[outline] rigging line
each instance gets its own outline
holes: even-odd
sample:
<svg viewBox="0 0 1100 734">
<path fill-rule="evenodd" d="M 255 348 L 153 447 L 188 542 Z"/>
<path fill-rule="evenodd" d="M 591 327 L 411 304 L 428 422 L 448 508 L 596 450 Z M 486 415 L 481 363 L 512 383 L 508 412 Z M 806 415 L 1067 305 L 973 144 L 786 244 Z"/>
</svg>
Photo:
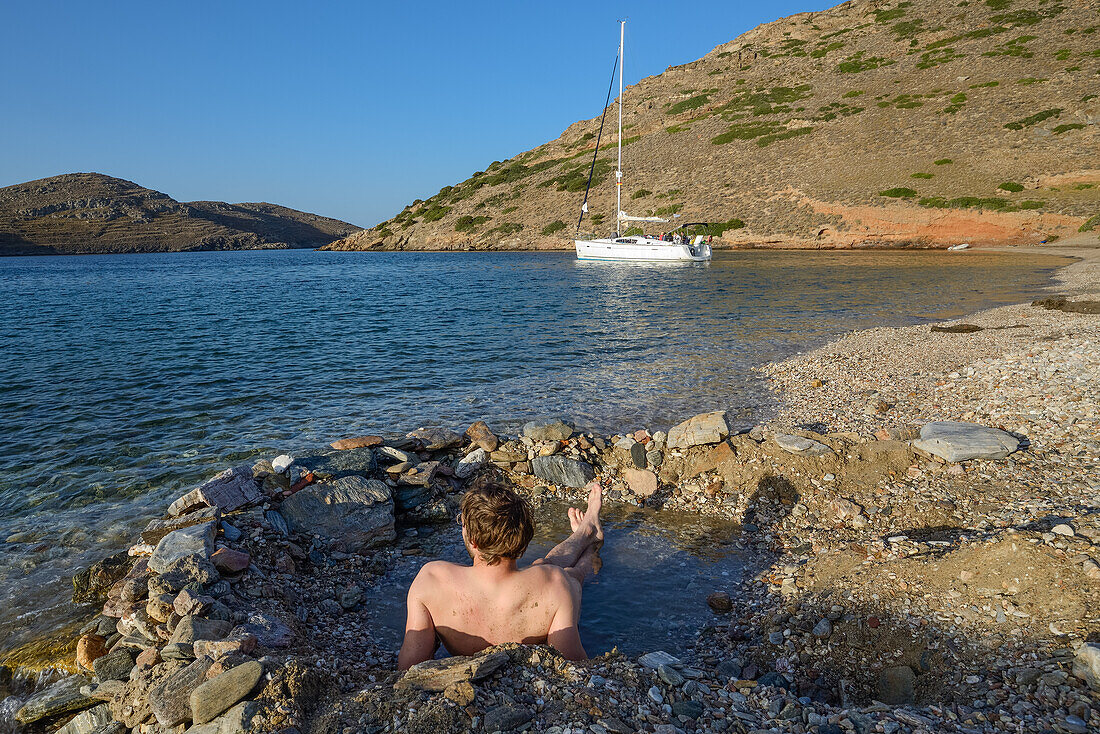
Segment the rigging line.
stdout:
<svg viewBox="0 0 1100 734">
<path fill-rule="evenodd" d="M 602 116 L 595 149 L 586 186 L 585 194 L 581 212 L 577 225 L 577 233 L 579 234 L 580 229 L 583 219 L 591 185 L 597 158 L 600 148 L 600 142 L 602 138 L 602 132 L 607 110 L 610 104 L 610 99 L 614 83 L 616 77 L 619 55 L 617 50 L 606 100 Z"/>
</svg>

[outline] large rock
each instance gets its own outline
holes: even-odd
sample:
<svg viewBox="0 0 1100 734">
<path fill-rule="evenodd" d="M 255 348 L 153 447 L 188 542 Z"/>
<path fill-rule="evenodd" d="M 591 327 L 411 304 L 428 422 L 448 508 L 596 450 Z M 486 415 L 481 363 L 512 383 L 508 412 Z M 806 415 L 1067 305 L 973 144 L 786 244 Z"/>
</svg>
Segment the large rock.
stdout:
<svg viewBox="0 0 1100 734">
<path fill-rule="evenodd" d="M 134 664 L 134 656 L 132 649 L 119 646 L 105 656 L 97 658 L 93 663 L 95 674 L 99 681 L 117 680 L 121 681 L 128 679 Z"/>
<path fill-rule="evenodd" d="M 628 468 L 623 468 L 623 476 L 631 491 L 635 494 L 641 497 L 649 497 L 656 493 L 658 486 L 657 476 L 651 470 Z"/>
<path fill-rule="evenodd" d="M 526 707 L 515 705 L 501 705 L 485 712 L 483 731 L 487 734 L 493 734 L 497 732 L 511 732 L 530 722 L 534 717 L 534 711 Z"/>
<path fill-rule="evenodd" d="M 214 550 L 214 543 L 218 524 L 212 521 L 170 532 L 159 541 L 148 563 L 150 569 L 157 573 L 164 573 L 172 563 L 188 556 L 197 556 L 202 559 L 208 559 Z"/>
<path fill-rule="evenodd" d="M 283 648 L 288 647 L 293 643 L 297 636 L 293 629 L 276 617 L 263 614 L 252 614 L 249 618 L 247 623 L 236 627 L 233 631 L 234 637 L 246 635 L 251 635 L 255 637 L 260 645 L 269 648 Z"/>
<path fill-rule="evenodd" d="M 224 638 L 232 628 L 232 623 L 222 620 L 213 620 L 189 615 L 182 618 L 176 627 L 170 639 L 170 643 L 176 645 L 193 645 L 195 641 L 200 639 L 217 640 Z"/>
<path fill-rule="evenodd" d="M 72 578 L 74 591 L 72 601 L 76 603 L 82 603 L 103 601 L 109 591 L 117 582 L 128 574 L 134 564 L 134 560 L 124 551 L 117 554 L 107 557 L 76 573 Z"/>
<path fill-rule="evenodd" d="M 392 495 L 388 486 L 382 481 L 365 479 L 359 476 L 347 476 L 330 481 L 312 485 L 296 493 L 282 503 L 281 512 L 292 531 L 308 534 L 317 534 L 330 539 L 339 539 L 353 552 L 385 544 L 395 538 Z"/>
<path fill-rule="evenodd" d="M 294 465 L 304 470 L 337 478 L 356 476 L 368 478 L 377 471 L 377 460 L 374 449 L 366 447 L 351 449 L 327 451 L 319 454 L 302 457 L 295 460 Z"/>
<path fill-rule="evenodd" d="M 202 683 L 213 661 L 210 657 L 200 657 L 181 670 L 176 672 L 151 689 L 149 696 L 150 707 L 159 724 L 165 727 L 173 727 L 190 720 L 192 715 L 190 700 L 191 693 Z"/>
<path fill-rule="evenodd" d="M 1094 643 L 1085 643 L 1077 650 L 1072 667 L 1073 675 L 1084 682 L 1094 691 L 1100 691 L 1100 644 Z"/>
<path fill-rule="evenodd" d="M 558 418 L 541 418 L 527 422 L 522 429 L 523 436 L 536 441 L 560 441 L 568 439 L 573 433 L 574 427 L 570 424 Z"/>
<path fill-rule="evenodd" d="M 383 443 L 382 437 L 373 435 L 367 435 L 342 439 L 335 441 L 330 444 L 333 449 L 340 450 L 347 450 L 372 447 L 377 446 Z"/>
<path fill-rule="evenodd" d="M 832 448 L 819 441 L 800 436 L 789 434 L 776 434 L 774 440 L 778 446 L 789 453 L 800 455 L 819 457 L 830 456 L 835 453 Z"/>
<path fill-rule="evenodd" d="M 486 451 L 491 452 L 497 449 L 499 443 L 499 439 L 489 428 L 485 422 L 481 421 L 477 421 L 468 428 L 465 433 L 468 438 L 475 444 Z"/>
<path fill-rule="evenodd" d="M 85 709 L 97 704 L 99 700 L 81 693 L 81 688 L 89 683 L 88 677 L 75 675 L 60 680 L 31 696 L 18 711 L 15 716 L 16 721 L 25 725 L 64 714 Z"/>
<path fill-rule="evenodd" d="M 212 720 L 249 694 L 263 676 L 263 666 L 257 661 L 250 661 L 233 668 L 199 685 L 190 695 L 191 717 L 196 724 L 203 724 Z"/>
<path fill-rule="evenodd" d="M 451 685 L 465 681 L 475 682 L 490 676 L 510 660 L 508 654 L 498 650 L 483 652 L 473 656 L 458 656 L 436 660 L 430 660 L 413 666 L 394 684 L 397 689 L 411 689 L 434 692 L 442 692 Z"/>
<path fill-rule="evenodd" d="M 406 434 L 408 438 L 416 439 L 427 451 L 438 451 L 458 446 L 463 443 L 463 435 L 449 429 L 436 427 L 422 427 Z"/>
<path fill-rule="evenodd" d="M 975 459 L 1002 459 L 1019 448 L 1019 440 L 1005 431 L 971 423 L 948 421 L 936 421 L 924 425 L 920 431 L 920 437 L 911 443 L 915 448 L 940 457 L 946 461 L 952 463 Z"/>
<path fill-rule="evenodd" d="M 560 455 L 552 455 L 550 456 L 536 456 L 531 463 L 533 473 L 538 477 L 553 484 L 578 488 L 582 488 L 596 476 L 592 466 L 586 462 L 576 461 Z"/>
<path fill-rule="evenodd" d="M 169 508 L 169 515 L 179 516 L 204 506 L 216 507 L 225 512 L 230 512 L 252 503 L 261 501 L 263 497 L 259 487 L 253 476 L 252 468 L 248 465 L 241 465 L 224 471 L 202 485 L 175 500 Z"/>
<path fill-rule="evenodd" d="M 216 507 L 205 507 L 177 517 L 170 517 L 152 520 L 141 533 L 142 542 L 155 546 L 164 537 L 172 531 L 220 519 L 220 509 Z"/>
<path fill-rule="evenodd" d="M 108 703 L 103 703 L 79 714 L 58 730 L 55 734 L 96 734 L 113 721 Z"/>
<path fill-rule="evenodd" d="M 455 476 L 461 479 L 467 479 L 489 462 L 489 454 L 487 450 L 479 447 L 458 461 L 454 469 Z"/>
<path fill-rule="evenodd" d="M 729 434 L 729 429 L 725 419 L 725 411 L 716 411 L 695 416 L 675 426 L 668 431 L 667 445 L 671 448 L 689 448 L 693 446 L 718 443 L 726 438 Z"/>
</svg>

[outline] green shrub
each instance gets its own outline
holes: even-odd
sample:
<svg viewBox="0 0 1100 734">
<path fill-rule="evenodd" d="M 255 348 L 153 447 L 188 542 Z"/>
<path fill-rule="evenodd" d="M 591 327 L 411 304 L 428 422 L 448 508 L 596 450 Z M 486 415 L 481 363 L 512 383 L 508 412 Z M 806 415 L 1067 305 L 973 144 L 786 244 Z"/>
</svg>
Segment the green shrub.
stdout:
<svg viewBox="0 0 1100 734">
<path fill-rule="evenodd" d="M 1043 202 L 1034 200 L 1025 200 L 1015 204 L 1015 208 L 1022 210 L 1033 210 L 1043 208 Z"/>
<path fill-rule="evenodd" d="M 785 132 L 766 135 L 757 139 L 757 144 L 761 147 L 765 147 L 775 142 L 813 133 L 814 128 L 809 126 L 788 130 Z"/>
<path fill-rule="evenodd" d="M 631 136 L 622 139 L 621 145 L 625 146 L 635 142 L 641 138 L 641 135 L 637 135 Z M 602 151 L 617 148 L 620 142 L 616 140 L 601 146 L 600 150 Z"/>
<path fill-rule="evenodd" d="M 998 188 L 1006 191 L 1016 193 L 1024 190 L 1024 186 L 1016 182 L 1009 181 L 1001 183 Z"/>
<path fill-rule="evenodd" d="M 883 57 L 865 56 L 863 51 L 860 51 L 855 54 L 848 57 L 846 61 L 840 63 L 835 69 L 840 73 L 858 73 L 869 70 L 894 64 L 894 60 Z"/>
<path fill-rule="evenodd" d="M 636 191 L 631 194 L 631 199 L 637 199 L 642 198 L 648 196 L 653 193 L 651 191 L 643 188 Z"/>
<path fill-rule="evenodd" d="M 1003 127 L 1014 130 L 1019 130 L 1036 124 L 1052 117 L 1058 117 L 1063 110 L 1060 108 L 1051 108 L 1013 122 L 1007 123 Z"/>
<path fill-rule="evenodd" d="M 451 211 L 451 207 L 447 206 L 434 205 L 422 212 L 422 217 L 425 222 L 432 222 L 440 220 Z"/>
<path fill-rule="evenodd" d="M 486 236 L 499 233 L 500 235 L 505 236 L 518 233 L 523 230 L 523 224 L 511 222 L 509 223 L 505 223 L 485 232 Z"/>
<path fill-rule="evenodd" d="M 1079 227 L 1078 231 L 1082 233 L 1094 230 L 1100 223 L 1100 214 L 1096 214 L 1087 220 Z"/>
<path fill-rule="evenodd" d="M 519 206 L 509 206 L 502 210 L 501 213 L 503 215 L 510 213 L 517 210 Z"/>
<path fill-rule="evenodd" d="M 919 172 L 911 174 L 911 178 L 918 179 L 930 179 L 934 177 L 934 174 L 922 172 Z"/>
<path fill-rule="evenodd" d="M 683 203 L 678 203 L 656 209 L 653 213 L 654 216 L 663 217 L 675 214 L 681 211 L 683 207 Z"/>
<path fill-rule="evenodd" d="M 835 41 L 816 49 L 809 54 L 813 58 L 823 58 L 830 52 L 841 48 L 845 46 L 844 42 Z"/>
<path fill-rule="evenodd" d="M 678 195 L 682 193 L 682 189 L 672 189 L 657 195 L 655 198 L 661 199 L 665 199 L 673 197 Z"/>
<path fill-rule="evenodd" d="M 999 85 L 999 81 L 990 81 L 983 83 L 970 85 L 969 89 L 988 88 L 995 87 Z"/>
<path fill-rule="evenodd" d="M 705 233 L 710 236 L 720 237 L 725 231 L 744 228 L 746 226 L 744 221 L 738 218 L 734 218 L 725 222 L 713 223 L 709 224 L 705 229 Z"/>
<path fill-rule="evenodd" d="M 934 161 L 934 165 L 940 166 L 941 165 L 945 165 L 952 164 L 953 160 L 949 158 L 938 159 L 938 160 Z"/>
<path fill-rule="evenodd" d="M 464 215 L 459 217 L 455 224 L 455 231 L 460 232 L 470 232 L 476 229 L 492 218 L 485 216 L 476 216 Z"/>
<path fill-rule="evenodd" d="M 1011 6 L 1012 0 L 985 0 L 985 4 L 995 11 L 1003 10 Z"/>
<path fill-rule="evenodd" d="M 679 114 L 685 112 L 696 109 L 709 102 L 709 94 L 700 94 L 678 102 L 669 106 L 667 112 L 671 115 Z"/>
<path fill-rule="evenodd" d="M 393 235 L 393 232 L 387 227 L 383 226 L 377 230 L 378 236 L 382 238 L 387 238 Z"/>
<path fill-rule="evenodd" d="M 894 198 L 909 198 L 917 196 L 918 192 L 910 188 L 902 187 L 897 187 L 878 192 L 880 196 Z"/>
<path fill-rule="evenodd" d="M 1052 129 L 1055 134 L 1061 134 L 1070 130 L 1083 129 L 1086 125 L 1079 123 L 1071 123 L 1067 124 L 1061 124 Z"/>
<path fill-rule="evenodd" d="M 1016 83 L 1019 85 L 1024 85 L 1026 86 L 1047 81 L 1049 79 L 1043 78 L 1028 77 L 1019 79 Z"/>
<path fill-rule="evenodd" d="M 560 220 L 555 220 L 555 221 L 547 225 L 541 229 L 541 235 L 548 236 L 560 231 L 566 229 L 566 224 Z"/>
<path fill-rule="evenodd" d="M 673 134 L 689 129 L 688 125 L 682 125 L 678 124 L 666 128 L 666 132 Z"/>
</svg>

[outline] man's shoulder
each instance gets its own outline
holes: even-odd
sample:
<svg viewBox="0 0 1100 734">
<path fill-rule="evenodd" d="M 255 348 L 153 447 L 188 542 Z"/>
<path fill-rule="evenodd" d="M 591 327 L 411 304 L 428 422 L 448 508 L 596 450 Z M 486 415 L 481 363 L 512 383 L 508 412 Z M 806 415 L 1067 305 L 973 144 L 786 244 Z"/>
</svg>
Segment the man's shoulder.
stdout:
<svg viewBox="0 0 1100 734">
<path fill-rule="evenodd" d="M 452 575 L 468 567 L 459 564 L 441 560 L 434 560 L 426 563 L 422 566 L 417 575 L 429 577 L 436 576 Z"/>
<path fill-rule="evenodd" d="M 561 568 L 552 564 L 539 564 L 524 569 L 521 573 L 526 574 L 528 578 L 534 580 L 542 585 L 567 588 L 569 581 L 569 575 Z"/>
</svg>

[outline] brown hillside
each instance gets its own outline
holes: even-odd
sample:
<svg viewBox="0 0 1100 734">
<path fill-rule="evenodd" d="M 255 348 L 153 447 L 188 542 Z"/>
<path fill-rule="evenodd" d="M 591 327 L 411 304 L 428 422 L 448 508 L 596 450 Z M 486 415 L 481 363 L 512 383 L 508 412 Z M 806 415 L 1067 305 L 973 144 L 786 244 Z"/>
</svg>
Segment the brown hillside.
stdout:
<svg viewBox="0 0 1100 734">
<path fill-rule="evenodd" d="M 823 247 L 1033 243 L 1100 227 L 1100 0 L 921 0 L 882 2 L 855 0 L 823 12 L 799 14 L 757 27 L 693 62 L 642 80 L 624 93 L 624 209 L 633 214 L 681 214 L 681 221 L 724 222 L 723 245 Z M 424 201 L 413 202 L 394 218 L 330 245 L 334 249 L 491 249 L 570 248 L 599 124 L 597 117 L 570 125 L 559 138 L 478 173 Z M 614 224 L 614 115 L 610 115 L 597 165 L 586 228 L 605 235 Z"/>
<path fill-rule="evenodd" d="M 359 230 L 356 225 L 267 203 L 178 202 L 166 195 L 131 182 L 94 173 L 73 173 L 0 188 L 0 255 L 122 253 L 202 250 L 277 249 L 300 247 L 319 247 Z"/>
</svg>

